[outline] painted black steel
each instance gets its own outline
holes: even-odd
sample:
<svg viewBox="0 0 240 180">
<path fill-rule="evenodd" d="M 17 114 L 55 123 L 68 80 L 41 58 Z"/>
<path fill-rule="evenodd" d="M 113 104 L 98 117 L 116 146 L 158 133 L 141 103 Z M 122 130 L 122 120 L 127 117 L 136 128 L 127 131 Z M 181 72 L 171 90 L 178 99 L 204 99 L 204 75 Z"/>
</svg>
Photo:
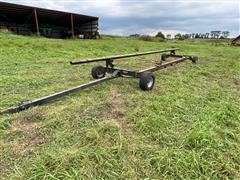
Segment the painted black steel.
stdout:
<svg viewBox="0 0 240 180">
<path fill-rule="evenodd" d="M 15 107 L 10 108 L 5 110 L 1 112 L 1 114 L 6 113 L 15 113 L 29 108 L 32 107 L 43 104 L 56 99 L 60 97 L 68 95 L 71 93 L 88 88 L 104 82 L 107 81 L 114 79 L 118 77 L 119 77 L 117 72 L 110 77 L 107 77 L 81 85 L 70 89 L 55 93 L 47 96 L 41 97 L 41 98 L 30 101 L 24 102 Z"/>
<path fill-rule="evenodd" d="M 128 76 L 136 78 L 140 77 L 139 76 L 137 71 L 135 71 L 119 68 L 113 68 L 115 67 L 111 68 L 107 67 L 106 69 L 105 67 L 106 72 L 111 74 L 112 73 L 116 72 L 117 71 L 119 75 L 119 76 L 124 77 L 124 76 Z"/>
</svg>

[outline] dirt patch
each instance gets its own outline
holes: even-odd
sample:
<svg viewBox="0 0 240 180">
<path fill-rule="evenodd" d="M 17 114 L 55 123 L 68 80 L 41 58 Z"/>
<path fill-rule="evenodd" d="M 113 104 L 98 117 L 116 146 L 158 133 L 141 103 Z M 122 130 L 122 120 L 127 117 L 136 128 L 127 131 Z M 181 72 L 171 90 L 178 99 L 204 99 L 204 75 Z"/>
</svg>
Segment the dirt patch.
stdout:
<svg viewBox="0 0 240 180">
<path fill-rule="evenodd" d="M 24 139 L 18 140 L 12 145 L 12 154 L 16 156 L 23 156 L 28 155 L 34 152 L 35 148 L 39 146 L 40 145 L 44 144 L 46 141 L 44 137 L 40 135 L 39 137 L 36 133 L 35 135 L 32 135 L 32 137 L 22 138 Z"/>
<path fill-rule="evenodd" d="M 11 130 L 16 131 L 27 132 L 31 131 L 36 128 L 38 127 L 39 123 L 40 122 L 32 122 L 17 120 L 16 120 L 12 122 L 11 125 Z"/>
<path fill-rule="evenodd" d="M 26 132 L 32 131 L 33 130 L 37 128 L 39 124 L 43 119 L 44 113 L 41 111 L 34 110 L 34 111 L 27 113 L 29 114 L 23 115 L 23 116 L 12 121 L 11 126 L 11 130 Z"/>
<path fill-rule="evenodd" d="M 240 79 L 238 79 L 234 78 L 233 80 L 234 84 L 240 86 Z"/>
<path fill-rule="evenodd" d="M 6 141 L 10 142 L 12 152 L 14 155 L 21 156 L 29 154 L 33 152 L 35 147 L 45 143 L 46 141 L 43 134 L 41 133 L 40 132 L 40 124 L 44 117 L 44 112 L 35 110 L 23 116 L 12 121 L 12 122 L 7 134 Z"/>
<path fill-rule="evenodd" d="M 127 99 L 121 94 L 116 91 L 112 91 L 111 93 L 110 91 L 109 99 L 108 97 L 107 103 L 103 111 L 102 112 L 101 116 L 105 119 L 113 121 L 117 126 L 124 130 L 128 130 L 130 128 L 130 124 L 126 122 L 126 116 L 128 108 Z"/>
</svg>

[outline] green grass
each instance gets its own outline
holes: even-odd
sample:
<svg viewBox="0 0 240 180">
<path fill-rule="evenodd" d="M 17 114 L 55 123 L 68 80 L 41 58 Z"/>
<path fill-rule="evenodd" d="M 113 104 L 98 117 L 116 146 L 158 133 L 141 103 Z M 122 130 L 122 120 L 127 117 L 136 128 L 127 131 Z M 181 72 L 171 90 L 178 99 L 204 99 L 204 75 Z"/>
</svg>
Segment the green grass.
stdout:
<svg viewBox="0 0 240 180">
<path fill-rule="evenodd" d="M 192 41 L 188 40 L 180 41 L 173 40 L 162 42 L 155 41 L 151 42 L 134 39 L 106 36 L 100 40 L 60 40 L 32 37 L 19 36 L 0 32 L 0 91 L 1 95 L 0 104 L 0 109 L 8 108 L 22 101 L 29 100 L 72 87 L 92 80 L 90 73 L 92 65 L 73 66 L 69 65 L 69 60 L 133 52 L 180 47 L 182 54 L 191 54 L 199 56 L 200 61 L 196 64 L 187 62 L 156 72 L 156 84 L 152 92 L 144 92 L 139 89 L 137 79 L 117 79 L 80 92 L 75 93 L 45 105 L 36 107 L 16 114 L 0 116 L 0 169 L 1 179 L 164 179 L 227 179 L 240 179 L 240 52 L 238 47 L 227 46 L 226 41 Z M 150 65 L 149 60 L 159 59 L 159 55 L 139 58 L 135 61 L 119 61 L 120 66 L 137 69 Z"/>
</svg>

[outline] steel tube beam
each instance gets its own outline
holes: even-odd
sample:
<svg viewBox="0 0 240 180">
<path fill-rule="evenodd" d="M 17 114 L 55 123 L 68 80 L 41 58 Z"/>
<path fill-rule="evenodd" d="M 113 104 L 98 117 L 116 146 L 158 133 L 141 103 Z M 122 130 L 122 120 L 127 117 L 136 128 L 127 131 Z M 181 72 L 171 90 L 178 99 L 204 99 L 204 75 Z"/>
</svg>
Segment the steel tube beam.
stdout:
<svg viewBox="0 0 240 180">
<path fill-rule="evenodd" d="M 0 112 L 0 114 L 9 113 L 15 113 L 29 108 L 35 106 L 46 103 L 53 100 L 63 96 L 69 95 L 71 93 L 85 89 L 96 85 L 116 78 L 119 77 L 117 74 L 110 77 L 107 77 L 81 85 L 70 89 L 59 92 L 46 96 L 30 101 L 24 102 L 22 103 L 18 106 L 7 109 Z"/>
<path fill-rule="evenodd" d="M 141 73 L 149 71 L 153 72 L 158 70 L 163 69 L 169 66 L 173 66 L 173 65 L 184 61 L 190 58 L 186 57 L 181 57 L 183 58 L 179 58 L 169 62 L 167 62 L 163 64 L 156 64 L 155 66 L 139 71 L 139 73 Z"/>
<path fill-rule="evenodd" d="M 150 51 L 146 52 L 134 53 L 122 55 L 109 56 L 105 57 L 97 58 L 88 59 L 77 61 L 71 61 L 70 64 L 74 65 L 78 64 L 82 64 L 96 62 L 110 60 L 112 60 L 126 58 L 138 56 L 154 54 L 168 52 L 173 52 L 177 50 L 179 50 L 179 48 L 175 48 L 171 49 L 162 50 L 154 51 Z"/>
<path fill-rule="evenodd" d="M 138 78 L 139 77 L 139 73 L 135 71 L 131 70 L 124 69 L 120 68 L 105 68 L 107 73 L 113 73 L 117 71 L 118 71 L 119 76 L 123 77 L 126 76 Z"/>
</svg>

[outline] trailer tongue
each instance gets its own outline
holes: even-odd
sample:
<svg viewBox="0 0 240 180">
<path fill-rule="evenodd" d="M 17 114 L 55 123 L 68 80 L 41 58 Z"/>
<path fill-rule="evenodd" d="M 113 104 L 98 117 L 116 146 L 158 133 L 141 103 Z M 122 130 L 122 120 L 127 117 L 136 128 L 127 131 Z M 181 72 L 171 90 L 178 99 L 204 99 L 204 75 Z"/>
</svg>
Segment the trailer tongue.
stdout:
<svg viewBox="0 0 240 180">
<path fill-rule="evenodd" d="M 78 61 L 74 61 L 70 62 L 71 65 L 75 65 L 82 64 L 104 61 L 106 62 L 106 66 L 104 67 L 100 65 L 94 66 L 92 69 L 92 77 L 97 80 L 81 85 L 74 87 L 70 89 L 59 92 L 46 96 L 31 101 L 27 101 L 19 104 L 18 106 L 9 108 L 0 112 L 0 114 L 9 113 L 16 113 L 34 106 L 40 105 L 56 99 L 60 97 L 68 95 L 71 93 L 85 89 L 107 81 L 109 81 L 119 77 L 128 77 L 139 78 L 139 87 L 143 90 L 148 91 L 146 90 L 150 90 L 154 87 L 155 81 L 155 77 L 152 72 L 177 64 L 186 60 L 191 60 L 194 64 L 199 59 L 195 56 L 185 55 L 176 55 L 176 50 L 180 50 L 177 47 L 172 49 L 162 50 L 128 54 L 123 55 L 111 56 L 99 58 L 87 59 Z M 119 68 L 115 68 L 115 66 L 113 63 L 114 60 L 121 59 L 138 56 L 161 53 L 166 53 L 164 52 L 169 52 L 169 54 L 162 54 L 160 60 L 153 66 L 149 68 L 143 70 L 137 71 L 128 70 Z M 105 77 L 106 73 L 112 74 L 110 77 Z M 169 57 L 176 58 L 170 61 L 167 61 Z"/>
<path fill-rule="evenodd" d="M 15 107 L 10 108 L 3 111 L 2 113 L 15 113 L 29 108 L 35 106 L 43 104 L 55 99 L 59 98 L 60 97 L 65 96 L 71 93 L 78 91 L 83 90 L 87 88 L 91 87 L 103 82 L 111 80 L 117 77 L 118 76 L 110 76 L 112 77 L 107 77 L 97 80 L 93 81 L 89 83 L 83 84 L 70 89 L 59 92 L 46 96 L 30 101 L 27 101 L 22 103 Z"/>
</svg>

